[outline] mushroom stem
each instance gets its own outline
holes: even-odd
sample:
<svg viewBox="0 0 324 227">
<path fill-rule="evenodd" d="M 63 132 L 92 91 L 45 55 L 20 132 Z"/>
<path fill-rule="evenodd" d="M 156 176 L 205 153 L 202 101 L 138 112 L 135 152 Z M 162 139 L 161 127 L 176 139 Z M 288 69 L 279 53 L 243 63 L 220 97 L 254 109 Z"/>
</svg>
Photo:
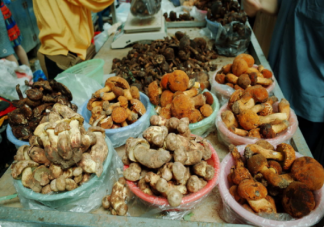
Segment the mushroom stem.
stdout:
<svg viewBox="0 0 324 227">
<path fill-rule="evenodd" d="M 279 133 L 285 130 L 289 127 L 289 121 L 285 120 L 280 124 L 272 125 L 271 124 L 267 124 L 261 125 L 260 130 L 262 135 L 266 138 L 273 138 Z"/>
<path fill-rule="evenodd" d="M 227 82 L 234 84 L 237 84 L 238 77 L 236 75 L 229 73 L 225 76 Z"/>
<path fill-rule="evenodd" d="M 286 113 L 274 113 L 276 114 L 272 114 L 267 116 L 260 116 L 259 119 L 259 125 L 273 122 L 274 121 L 280 120 L 283 121 L 288 119 Z"/>
<path fill-rule="evenodd" d="M 243 129 L 240 129 L 233 126 L 230 126 L 228 129 L 232 132 L 240 136 L 244 136 L 243 137 L 247 136 L 249 132 Z"/>
<path fill-rule="evenodd" d="M 288 120 L 290 116 L 290 106 L 289 102 L 285 99 L 283 98 L 280 102 L 278 108 L 279 108 L 279 112 L 282 113 L 286 113 Z"/>
</svg>

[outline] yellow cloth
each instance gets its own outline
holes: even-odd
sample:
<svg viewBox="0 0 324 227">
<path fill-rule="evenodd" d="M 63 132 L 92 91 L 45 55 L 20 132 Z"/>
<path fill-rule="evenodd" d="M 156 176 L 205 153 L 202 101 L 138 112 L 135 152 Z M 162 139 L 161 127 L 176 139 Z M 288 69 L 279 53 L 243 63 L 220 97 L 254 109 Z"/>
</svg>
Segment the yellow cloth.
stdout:
<svg viewBox="0 0 324 227">
<path fill-rule="evenodd" d="M 41 46 L 39 50 L 42 54 L 49 55 L 67 55 L 69 51 L 77 54 L 83 60 L 85 60 L 87 47 L 89 47 L 94 34 L 91 15 L 91 11 L 96 12 L 101 11 L 113 3 L 115 0 L 33 0 L 33 6 L 38 26 L 40 31 L 39 38 L 41 42 Z"/>
</svg>

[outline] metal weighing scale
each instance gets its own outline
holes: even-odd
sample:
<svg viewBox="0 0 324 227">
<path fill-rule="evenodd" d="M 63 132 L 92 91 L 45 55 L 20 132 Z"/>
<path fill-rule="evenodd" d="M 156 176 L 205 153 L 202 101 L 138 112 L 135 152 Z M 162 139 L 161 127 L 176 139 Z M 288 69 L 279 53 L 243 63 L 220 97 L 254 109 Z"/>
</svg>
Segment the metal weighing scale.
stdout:
<svg viewBox="0 0 324 227">
<path fill-rule="evenodd" d="M 114 36 L 113 43 L 112 41 L 111 48 L 113 49 L 124 48 L 128 45 L 140 41 L 147 40 L 151 40 L 164 39 L 167 35 L 167 28 L 165 24 L 165 20 L 162 14 L 161 10 L 151 18 L 145 19 L 141 19 L 134 17 L 130 12 L 128 15 L 127 21 L 118 28 Z"/>
</svg>

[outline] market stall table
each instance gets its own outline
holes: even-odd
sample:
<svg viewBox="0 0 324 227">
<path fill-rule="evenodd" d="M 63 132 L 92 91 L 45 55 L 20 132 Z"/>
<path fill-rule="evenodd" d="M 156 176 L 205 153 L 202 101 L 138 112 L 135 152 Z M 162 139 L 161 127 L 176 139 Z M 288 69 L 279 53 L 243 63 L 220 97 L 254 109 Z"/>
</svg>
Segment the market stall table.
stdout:
<svg viewBox="0 0 324 227">
<path fill-rule="evenodd" d="M 129 207 L 129 212 L 132 217 L 128 217 L 113 216 L 108 214 L 109 212 L 100 208 L 93 211 L 87 214 L 63 212 L 19 209 L 22 208 L 18 197 L 8 200 L 0 201 L 0 224 L 6 224 L 10 222 L 22 223 L 26 226 L 49 225 L 49 223 L 55 223 L 55 225 L 73 225 L 96 226 L 108 225 L 115 226 L 140 226 L 142 227 L 156 225 L 156 220 L 151 218 L 154 216 L 141 216 L 144 212 L 144 207 L 140 203 Z M 189 215 L 185 216 L 184 221 L 178 221 L 162 219 L 163 215 L 153 217 L 160 218 L 158 222 L 158 226 L 214 226 L 218 224 L 222 226 L 246 226 L 242 225 L 227 224 L 218 216 L 218 210 L 222 208 L 221 199 L 217 187 L 215 187 L 210 195 L 201 202 Z M 113 37 L 110 37 L 98 53 L 95 58 L 100 58 L 105 61 L 104 68 L 104 73 L 108 75 L 111 71 L 112 61 L 115 58 L 121 58 L 125 56 L 131 48 L 119 49 L 110 49 Z M 252 34 L 249 52 L 254 58 L 257 64 L 261 64 L 266 68 L 271 69 L 253 33 Z M 8 196 L 16 193 L 12 181 L 9 168 L 4 175 L 0 178 L 0 197 Z M 293 137 L 292 142 L 295 149 L 304 155 L 312 156 L 310 151 L 299 129 Z M 216 151 L 221 161 L 228 152 L 226 147 L 219 142 L 217 136 L 217 132 L 215 131 L 210 133 L 207 137 Z M 181 28 L 181 31 L 186 32 L 191 38 L 200 37 L 199 28 Z M 231 63 L 234 58 L 220 56 L 212 62 L 220 66 L 226 64 Z M 278 85 L 274 90 L 274 94 L 280 99 L 284 97 Z M 120 157 L 124 154 L 124 146 L 115 149 Z M 168 28 L 168 34 L 172 35 L 180 29 Z M 216 72 L 209 72 L 210 77 Z M 212 40 L 208 43 L 212 46 Z"/>
</svg>

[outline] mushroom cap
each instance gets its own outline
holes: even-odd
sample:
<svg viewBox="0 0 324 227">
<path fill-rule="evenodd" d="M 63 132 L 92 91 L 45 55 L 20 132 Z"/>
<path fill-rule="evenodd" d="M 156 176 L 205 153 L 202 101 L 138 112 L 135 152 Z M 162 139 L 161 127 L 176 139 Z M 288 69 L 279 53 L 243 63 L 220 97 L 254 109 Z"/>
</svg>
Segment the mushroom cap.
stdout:
<svg viewBox="0 0 324 227">
<path fill-rule="evenodd" d="M 131 94 L 134 99 L 140 99 L 140 95 L 139 90 L 136 86 L 131 86 L 130 89 Z"/>
<path fill-rule="evenodd" d="M 227 128 L 231 126 L 233 126 L 237 128 L 238 126 L 236 119 L 232 111 L 228 110 L 225 110 L 225 111 L 221 113 L 221 116 L 222 120 L 226 126 Z"/>
<path fill-rule="evenodd" d="M 171 104 L 170 104 L 166 105 L 167 106 L 161 108 L 159 115 L 160 116 L 166 119 L 170 119 L 172 117 L 171 114 Z"/>
<path fill-rule="evenodd" d="M 245 60 L 237 58 L 235 58 L 233 62 L 232 69 L 233 74 L 237 76 L 239 76 L 247 71 L 249 67 L 248 66 L 247 62 Z"/>
<path fill-rule="evenodd" d="M 128 83 L 124 78 L 118 76 L 115 76 L 108 78 L 105 83 L 105 87 L 107 83 L 108 86 L 108 82 L 110 82 L 114 84 L 114 85 L 123 89 L 129 89 L 130 87 Z"/>
<path fill-rule="evenodd" d="M 153 105 L 158 105 L 159 103 L 159 94 L 160 96 L 159 87 L 157 81 L 153 81 L 153 82 L 149 84 L 148 89 L 148 94 L 150 101 Z"/>
<path fill-rule="evenodd" d="M 271 124 L 264 124 L 260 126 L 260 131 L 262 135 L 266 138 L 272 138 L 276 137 L 276 133 L 273 129 Z"/>
<path fill-rule="evenodd" d="M 35 101 L 41 100 L 43 98 L 43 94 L 41 90 L 37 89 L 28 89 L 27 91 L 26 89 L 26 94 L 29 99 Z"/>
<path fill-rule="evenodd" d="M 270 168 L 274 169 L 277 174 L 280 175 L 282 172 L 282 168 L 280 164 L 276 161 L 273 160 L 269 160 L 268 163 L 269 164 L 269 168 Z"/>
<path fill-rule="evenodd" d="M 169 104 L 171 104 L 173 97 L 174 93 L 168 90 L 164 90 L 161 95 L 161 100 L 160 98 L 161 106 L 162 107 L 164 107 L 168 105 Z"/>
<path fill-rule="evenodd" d="M 166 74 L 161 78 L 160 85 L 162 88 L 163 89 L 167 89 L 168 88 L 169 78 L 169 76 L 173 73 L 169 73 L 167 74 Z"/>
<path fill-rule="evenodd" d="M 222 72 L 225 74 L 230 73 L 228 72 L 232 72 L 231 71 L 232 64 L 226 64 L 228 65 L 224 65 L 222 68 Z"/>
<path fill-rule="evenodd" d="M 117 107 L 113 109 L 111 116 L 114 122 L 119 123 L 120 123 L 124 122 L 127 118 L 127 116 L 128 116 L 125 108 L 121 107 Z"/>
<path fill-rule="evenodd" d="M 239 123 L 243 129 L 248 130 L 254 129 L 258 127 L 259 123 L 259 116 L 251 110 L 249 109 L 245 110 L 244 110 L 238 115 L 237 116 Z"/>
<path fill-rule="evenodd" d="M 324 170 L 322 165 L 313 158 L 304 156 L 296 159 L 295 160 L 291 167 L 291 173 L 294 178 L 294 179 L 306 184 L 309 189 L 312 190 L 318 190 L 323 186 L 324 180 Z"/>
<path fill-rule="evenodd" d="M 140 100 L 136 99 L 132 99 L 130 100 L 131 106 L 132 104 L 131 110 L 136 111 L 134 112 L 141 114 L 139 115 L 144 115 L 146 113 L 146 109 L 142 102 Z"/>
<path fill-rule="evenodd" d="M 226 78 L 225 74 L 221 73 L 219 74 L 218 74 L 215 76 L 215 80 L 216 82 L 221 84 L 225 84 L 225 76 Z"/>
<path fill-rule="evenodd" d="M 128 107 L 128 99 L 127 98 L 123 96 L 119 96 L 118 99 L 119 103 L 121 107 L 126 108 Z"/>
<path fill-rule="evenodd" d="M 184 91 L 188 89 L 189 82 L 189 78 L 185 72 L 181 70 L 176 70 L 170 75 L 169 76 L 168 81 L 170 90 L 174 92 L 179 91 Z"/>
<path fill-rule="evenodd" d="M 209 117 L 213 112 L 213 109 L 212 108 L 209 104 L 207 104 L 203 105 L 201 108 L 200 106 L 200 110 L 201 114 L 205 117 Z"/>
<path fill-rule="evenodd" d="M 262 86 L 260 85 L 255 85 L 257 86 L 252 86 L 245 89 L 244 94 L 249 93 L 250 93 L 253 98 L 256 101 L 254 102 L 259 102 L 264 103 L 269 97 L 268 91 Z"/>
<path fill-rule="evenodd" d="M 271 71 L 267 69 L 263 69 L 261 72 L 264 77 L 265 78 L 269 78 L 267 79 L 272 78 L 272 74 L 273 75 Z"/>
<path fill-rule="evenodd" d="M 267 191 L 266 187 L 262 184 L 258 182 L 256 182 L 252 180 L 243 180 L 238 186 L 237 191 L 240 196 L 241 197 L 245 199 L 252 200 L 257 200 L 265 198 L 267 195 Z"/>
<path fill-rule="evenodd" d="M 250 172 L 254 175 L 261 171 L 264 167 L 268 167 L 268 163 L 266 158 L 262 155 L 261 154 L 257 154 L 255 155 L 254 155 L 247 160 L 247 166 Z"/>
<path fill-rule="evenodd" d="M 243 53 L 239 55 L 233 60 L 235 61 L 237 59 L 243 59 L 248 65 L 248 67 L 252 67 L 253 66 L 255 62 L 253 57 L 252 56 L 248 54 Z"/>
<path fill-rule="evenodd" d="M 284 170 L 288 170 L 294 161 L 296 157 L 294 148 L 290 145 L 288 144 L 282 143 L 278 145 L 276 150 L 277 152 L 281 152 L 284 156 L 283 164 L 283 168 Z"/>
<path fill-rule="evenodd" d="M 285 211 L 286 212 L 292 216 L 292 217 L 299 218 L 303 217 L 309 214 L 315 207 L 316 206 L 313 192 L 309 189 L 307 185 L 301 182 L 294 181 L 284 190 L 284 195 L 282 200 L 282 204 Z"/>
<path fill-rule="evenodd" d="M 192 109 L 189 116 L 190 123 L 194 123 L 198 122 L 203 119 L 203 117 L 201 113 L 198 109 Z"/>
<path fill-rule="evenodd" d="M 120 87 L 114 86 L 112 89 L 112 91 L 115 95 L 117 97 L 125 95 L 124 94 L 124 90 Z"/>
<path fill-rule="evenodd" d="M 234 184 L 238 184 L 244 180 L 248 179 L 252 179 L 252 177 L 250 173 L 247 168 L 242 167 L 238 167 L 240 168 L 235 168 L 232 174 L 231 175 L 231 180 Z"/>
<path fill-rule="evenodd" d="M 211 93 L 209 92 L 204 92 L 203 95 L 204 95 L 206 99 L 206 103 L 210 105 L 212 105 L 214 101 L 214 99 Z"/>
<path fill-rule="evenodd" d="M 273 109 L 272 104 L 268 103 L 270 102 L 265 102 L 264 105 L 265 108 L 261 111 L 259 113 L 260 116 L 265 116 L 269 115 L 273 113 Z"/>
<path fill-rule="evenodd" d="M 243 91 L 239 90 L 235 90 L 237 91 L 234 91 L 230 97 L 230 98 L 228 102 L 228 106 L 231 110 L 233 103 L 234 105 L 234 102 L 238 101 L 243 95 Z"/>
<path fill-rule="evenodd" d="M 194 109 L 194 105 L 195 105 L 192 99 L 186 95 L 182 94 L 175 96 L 171 104 L 171 110 L 172 116 L 176 117 L 180 119 L 186 117 L 190 118 L 191 111 Z"/>
<path fill-rule="evenodd" d="M 246 89 L 250 84 L 251 86 L 251 81 L 248 74 L 244 74 L 240 75 L 237 81 L 237 84 L 244 89 Z"/>
<path fill-rule="evenodd" d="M 273 146 L 274 145 L 271 145 L 268 141 L 264 140 L 258 140 L 255 144 L 260 146 L 266 149 L 273 150 L 275 150 Z"/>
</svg>

